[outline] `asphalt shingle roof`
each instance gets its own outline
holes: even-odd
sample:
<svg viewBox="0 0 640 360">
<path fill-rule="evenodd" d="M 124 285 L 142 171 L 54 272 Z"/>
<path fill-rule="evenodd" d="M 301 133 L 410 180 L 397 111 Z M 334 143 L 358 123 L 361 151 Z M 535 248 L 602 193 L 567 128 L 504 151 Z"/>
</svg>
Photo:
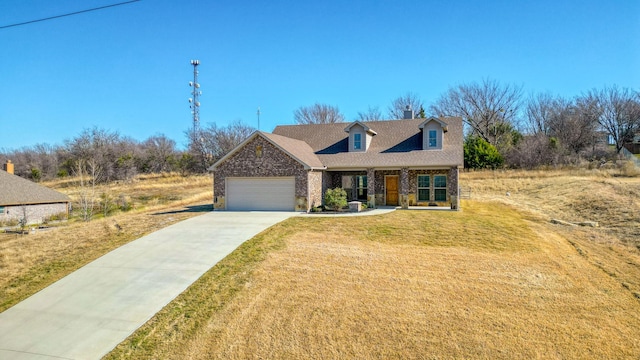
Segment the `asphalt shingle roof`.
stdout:
<svg viewBox="0 0 640 360">
<path fill-rule="evenodd" d="M 377 134 L 373 137 L 371 143 L 366 152 L 348 152 L 348 134 L 345 130 L 346 123 L 298 125 L 287 125 L 277 126 L 272 133 L 281 137 L 274 140 L 278 142 L 288 138 L 302 141 L 309 145 L 321 163 L 329 168 L 429 167 L 444 166 L 463 166 L 463 135 L 462 118 L 448 117 L 438 119 L 447 124 L 448 131 L 444 133 L 443 148 L 439 150 L 422 150 L 422 132 L 419 127 L 426 119 L 395 120 L 383 121 L 361 122 Z"/>
<path fill-rule="evenodd" d="M 0 170 L 0 206 L 17 205 L 25 205 L 49 203 L 70 202 L 70 198 L 66 195 L 15 175 L 8 173 L 4 170 Z"/>
<path fill-rule="evenodd" d="M 323 164 L 310 146 L 305 142 L 300 140 L 266 132 L 258 132 L 263 136 L 301 162 L 311 168 L 322 168 Z"/>
</svg>

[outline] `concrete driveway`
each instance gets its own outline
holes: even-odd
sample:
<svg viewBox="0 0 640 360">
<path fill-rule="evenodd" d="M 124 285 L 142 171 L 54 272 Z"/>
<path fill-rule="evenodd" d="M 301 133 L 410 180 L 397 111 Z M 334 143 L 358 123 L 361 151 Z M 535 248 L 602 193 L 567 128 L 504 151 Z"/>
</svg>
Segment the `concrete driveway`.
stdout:
<svg viewBox="0 0 640 360">
<path fill-rule="evenodd" d="M 132 242 L 107 254 L 0 314 L 0 359 L 99 359 L 110 351 L 188 287 L 204 273 L 244 242 L 265 229 L 298 213 L 270 212 L 211 212 L 173 225 Z"/>
</svg>

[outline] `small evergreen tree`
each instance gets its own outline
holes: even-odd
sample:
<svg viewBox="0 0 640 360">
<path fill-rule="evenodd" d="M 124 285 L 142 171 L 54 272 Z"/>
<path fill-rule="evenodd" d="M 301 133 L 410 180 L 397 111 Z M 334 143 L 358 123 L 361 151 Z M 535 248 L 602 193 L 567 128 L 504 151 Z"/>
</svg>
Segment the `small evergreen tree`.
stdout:
<svg viewBox="0 0 640 360">
<path fill-rule="evenodd" d="M 477 169 L 481 169 L 488 168 L 495 169 L 503 165 L 504 161 L 502 156 L 495 147 L 479 136 L 470 136 L 465 140 L 464 147 L 464 165 L 466 168 Z"/>
</svg>

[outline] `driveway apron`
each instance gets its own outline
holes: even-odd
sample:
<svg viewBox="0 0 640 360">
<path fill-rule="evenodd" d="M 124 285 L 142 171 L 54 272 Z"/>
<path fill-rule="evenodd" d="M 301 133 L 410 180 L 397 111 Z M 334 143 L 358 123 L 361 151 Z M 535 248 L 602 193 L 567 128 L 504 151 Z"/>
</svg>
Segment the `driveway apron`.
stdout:
<svg viewBox="0 0 640 360">
<path fill-rule="evenodd" d="M 269 227 L 297 213 L 280 212 L 211 212 L 173 225 L 143 237 L 112 251 L 0 314 L 0 359 L 100 359 L 147 321 L 213 266 L 247 240 Z"/>
</svg>

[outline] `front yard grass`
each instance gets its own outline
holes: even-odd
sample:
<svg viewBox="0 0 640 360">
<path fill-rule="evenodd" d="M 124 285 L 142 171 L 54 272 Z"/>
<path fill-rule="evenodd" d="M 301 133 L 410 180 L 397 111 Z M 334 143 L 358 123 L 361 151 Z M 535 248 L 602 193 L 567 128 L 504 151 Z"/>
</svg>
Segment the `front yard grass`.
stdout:
<svg viewBox="0 0 640 360">
<path fill-rule="evenodd" d="M 97 194 L 106 193 L 128 199 L 133 209 L 127 212 L 116 212 L 110 216 L 104 217 L 98 212 L 96 219 L 89 222 L 71 221 L 59 224 L 45 231 L 38 231 L 34 234 L 24 235 L 0 233 L 0 312 L 5 310 L 86 264 L 106 253 L 146 234 L 201 213 L 192 210 L 199 205 L 209 210 L 211 206 L 211 178 L 207 176 L 195 176 L 188 178 L 174 174 L 144 175 L 137 177 L 134 182 L 100 185 L 97 190 Z M 79 189 L 73 179 L 64 178 L 47 184 L 75 199 Z M 171 199 L 159 201 L 158 198 L 170 195 Z M 154 197 L 150 200 L 138 200 L 144 197 Z"/>
<path fill-rule="evenodd" d="M 640 302 L 615 279 L 580 254 L 569 237 L 582 236 L 580 232 L 558 234 L 555 227 L 532 215 L 524 215 L 508 205 L 492 202 L 463 201 L 463 212 L 399 211 L 386 215 L 349 218 L 292 218 L 267 230 L 244 244 L 212 269 L 105 358 L 112 359 L 132 358 L 195 359 L 300 358 L 409 358 L 637 358 L 640 354 Z"/>
</svg>

